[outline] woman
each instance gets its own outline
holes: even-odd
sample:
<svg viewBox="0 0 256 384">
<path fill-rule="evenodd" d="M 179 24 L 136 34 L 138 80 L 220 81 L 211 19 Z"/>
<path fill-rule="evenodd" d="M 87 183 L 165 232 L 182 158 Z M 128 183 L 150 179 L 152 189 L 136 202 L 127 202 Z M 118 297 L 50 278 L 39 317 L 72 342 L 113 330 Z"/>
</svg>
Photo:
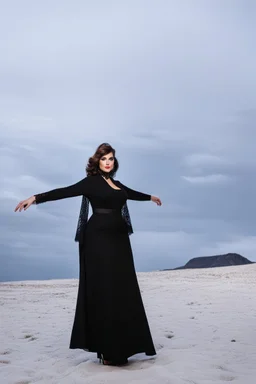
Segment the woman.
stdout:
<svg viewBox="0 0 256 384">
<path fill-rule="evenodd" d="M 75 240 L 79 242 L 80 269 L 79 284 L 75 315 L 70 344 L 71 349 L 79 348 L 91 352 L 95 352 L 102 363 L 108 365 L 119 365 L 126 364 L 130 356 L 143 352 L 147 355 L 156 355 L 135 272 L 131 246 L 129 236 L 133 231 L 126 201 L 129 200 L 147 201 L 151 200 L 158 205 L 162 204 L 158 197 L 132 190 L 113 178 L 119 166 L 118 161 L 115 156 L 115 150 L 107 143 L 103 143 L 97 149 L 94 155 L 90 157 L 86 168 L 87 176 L 76 184 L 69 186 L 34 195 L 18 204 L 14 211 L 27 210 L 31 204 L 35 204 L 82 195 L 82 202 Z M 88 221 L 88 213 L 89 201 L 92 207 L 93 213 Z"/>
</svg>

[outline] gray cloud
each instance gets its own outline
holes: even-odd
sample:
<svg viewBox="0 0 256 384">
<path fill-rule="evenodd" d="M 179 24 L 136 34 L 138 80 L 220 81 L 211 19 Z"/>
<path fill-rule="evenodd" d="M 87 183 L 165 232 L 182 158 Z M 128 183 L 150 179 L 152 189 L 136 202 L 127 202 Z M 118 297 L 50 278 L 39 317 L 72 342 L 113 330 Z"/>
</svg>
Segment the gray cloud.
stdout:
<svg viewBox="0 0 256 384">
<path fill-rule="evenodd" d="M 134 251 L 135 263 L 138 270 L 160 269 L 181 265 L 191 257 L 234 250 L 255 261 L 254 231 L 256 214 L 254 200 L 256 185 L 254 180 L 255 168 L 256 79 L 254 73 L 256 58 L 254 46 L 256 4 L 251 1 L 173 1 L 132 1 L 128 3 L 95 1 L 90 3 L 81 1 L 46 1 L 39 3 L 27 0 L 22 2 L 12 1 L 3 5 L 0 19 L 1 47 L 0 78 L 0 170 L 1 174 L 0 205 L 1 280 L 61 277 L 76 277 L 78 265 L 77 246 L 73 241 L 81 198 L 75 198 L 43 204 L 20 214 L 13 211 L 18 202 L 32 194 L 72 184 L 84 177 L 87 159 L 101 142 L 108 141 L 116 148 L 121 167 L 116 178 L 132 188 L 160 196 L 163 201 L 162 208 L 150 203 L 129 202 L 135 232 L 131 239 Z"/>
</svg>

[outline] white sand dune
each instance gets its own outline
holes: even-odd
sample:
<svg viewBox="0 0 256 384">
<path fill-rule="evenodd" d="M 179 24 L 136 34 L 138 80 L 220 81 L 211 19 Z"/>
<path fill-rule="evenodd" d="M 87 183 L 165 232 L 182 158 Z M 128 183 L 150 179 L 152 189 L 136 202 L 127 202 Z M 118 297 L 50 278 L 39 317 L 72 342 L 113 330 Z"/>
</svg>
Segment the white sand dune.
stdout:
<svg viewBox="0 0 256 384">
<path fill-rule="evenodd" d="M 256 380 L 256 264 L 243 266 L 196 270 L 183 270 L 147 273 L 139 273 L 138 277 L 157 353 L 156 357 L 147 357 L 143 354 L 134 355 L 127 366 L 119 367 L 111 367 L 100 365 L 95 354 L 79 350 L 72 350 L 68 348 L 76 301 L 77 287 L 77 280 L 60 280 L 1 283 L 1 321 L 0 372 L 1 384 L 59 383 L 68 384 L 182 384 L 204 384 L 232 382 L 242 384 L 255 384 Z"/>
</svg>

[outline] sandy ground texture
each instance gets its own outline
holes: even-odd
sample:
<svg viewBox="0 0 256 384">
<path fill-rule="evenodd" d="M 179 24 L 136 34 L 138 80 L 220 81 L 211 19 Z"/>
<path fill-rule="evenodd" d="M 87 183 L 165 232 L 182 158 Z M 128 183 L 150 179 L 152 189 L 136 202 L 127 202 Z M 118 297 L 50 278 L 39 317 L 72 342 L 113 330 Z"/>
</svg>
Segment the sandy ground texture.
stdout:
<svg viewBox="0 0 256 384">
<path fill-rule="evenodd" d="M 71 384 L 189 384 L 213 384 L 230 382 L 238 384 L 256 384 L 256 264 L 251 265 L 208 269 L 185 270 L 143 273 L 137 273 L 149 322 L 157 353 L 156 357 L 148 357 L 143 354 L 137 354 L 130 358 L 128 366 L 118 367 L 100 366 L 95 354 L 79 350 L 72 350 L 68 348 L 75 307 L 78 281 L 74 279 L 66 280 L 32 281 L 5 283 L 0 284 L 1 304 L 0 384 L 28 384 L 32 383 Z"/>
</svg>

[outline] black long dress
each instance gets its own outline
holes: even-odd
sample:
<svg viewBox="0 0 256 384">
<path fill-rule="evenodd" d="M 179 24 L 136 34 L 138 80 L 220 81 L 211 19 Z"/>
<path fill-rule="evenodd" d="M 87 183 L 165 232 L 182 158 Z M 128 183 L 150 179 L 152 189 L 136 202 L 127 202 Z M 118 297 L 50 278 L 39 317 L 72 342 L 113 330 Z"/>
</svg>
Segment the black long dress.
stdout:
<svg viewBox="0 0 256 384">
<path fill-rule="evenodd" d="M 112 188 L 100 174 L 86 177 L 77 183 L 70 186 L 53 190 L 35 195 L 35 203 L 39 204 L 44 202 L 82 195 L 89 199 L 93 212 L 86 225 L 86 229 L 83 233 L 83 241 L 79 243 L 80 270 L 78 294 L 75 315 L 70 343 L 70 349 L 80 348 L 91 352 L 102 353 L 109 358 L 127 358 L 137 353 L 144 353 L 151 356 L 156 354 L 140 292 L 134 266 L 133 256 L 126 222 L 121 214 L 121 210 L 127 200 L 147 201 L 151 199 L 151 195 L 132 190 L 116 180 L 111 179 L 118 189 Z"/>
</svg>

